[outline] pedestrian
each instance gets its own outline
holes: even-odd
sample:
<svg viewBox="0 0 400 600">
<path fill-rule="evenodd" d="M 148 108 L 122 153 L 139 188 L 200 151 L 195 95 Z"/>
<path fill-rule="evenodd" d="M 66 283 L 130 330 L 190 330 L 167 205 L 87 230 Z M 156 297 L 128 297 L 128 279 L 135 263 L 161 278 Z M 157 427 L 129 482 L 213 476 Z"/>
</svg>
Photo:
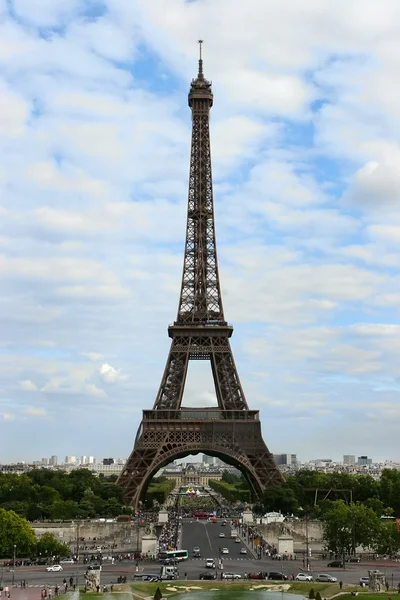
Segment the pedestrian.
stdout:
<svg viewBox="0 0 400 600">
<path fill-rule="evenodd" d="M 187 580 L 187 572 L 185 572 L 185 580 Z"/>
<path fill-rule="evenodd" d="M 343 582 L 341 580 L 339 583 L 340 590 L 342 590 L 343 586 Z"/>
<path fill-rule="evenodd" d="M 385 584 L 387 593 L 389 590 L 389 586 L 390 588 L 389 583 L 387 580 Z"/>
</svg>

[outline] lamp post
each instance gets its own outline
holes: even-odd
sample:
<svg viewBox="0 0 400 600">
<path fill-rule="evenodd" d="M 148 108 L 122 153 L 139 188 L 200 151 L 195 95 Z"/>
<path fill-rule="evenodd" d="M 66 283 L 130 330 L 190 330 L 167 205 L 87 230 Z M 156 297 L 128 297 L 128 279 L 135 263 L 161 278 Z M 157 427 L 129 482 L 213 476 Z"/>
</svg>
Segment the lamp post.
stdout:
<svg viewBox="0 0 400 600">
<path fill-rule="evenodd" d="M 16 544 L 14 544 L 13 549 L 13 571 L 12 582 L 12 586 L 14 586 L 15 580 L 15 571 L 16 553 Z"/>
<path fill-rule="evenodd" d="M 308 514 L 305 518 L 306 522 L 306 562 L 305 566 L 307 571 L 311 570 L 310 569 L 309 558 L 309 545 L 308 526 Z"/>
<path fill-rule="evenodd" d="M 78 519 L 76 522 L 76 590 L 77 588 L 79 594 L 79 540 L 80 530 L 79 532 L 80 526 L 80 522 Z"/>
</svg>

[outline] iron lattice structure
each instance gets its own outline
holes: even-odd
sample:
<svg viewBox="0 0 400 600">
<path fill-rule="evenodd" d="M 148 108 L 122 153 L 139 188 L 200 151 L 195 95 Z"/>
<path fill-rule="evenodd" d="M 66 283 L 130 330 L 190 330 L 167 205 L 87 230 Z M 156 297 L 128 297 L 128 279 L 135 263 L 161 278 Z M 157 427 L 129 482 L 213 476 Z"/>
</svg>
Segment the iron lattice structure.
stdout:
<svg viewBox="0 0 400 600">
<path fill-rule="evenodd" d="M 246 476 L 255 495 L 259 495 L 269 485 L 281 483 L 282 477 L 262 437 L 258 411 L 249 410 L 236 368 L 229 340 L 234 328 L 225 321 L 219 279 L 215 234 L 209 120 L 209 115 L 213 102 L 211 83 L 204 78 L 200 43 L 200 55 L 198 75 L 191 83 L 188 99 L 192 114 L 192 133 L 186 238 L 182 281 L 177 320 L 167 329 L 172 342 L 161 384 L 152 410 L 143 410 L 143 418 L 136 437 L 134 448 L 118 481 L 124 492 L 124 501 L 136 507 L 150 479 L 161 467 L 177 458 L 200 452 L 216 456 L 238 467 Z M 210 360 L 218 404 L 218 409 L 190 409 L 181 407 L 189 360 Z"/>
</svg>

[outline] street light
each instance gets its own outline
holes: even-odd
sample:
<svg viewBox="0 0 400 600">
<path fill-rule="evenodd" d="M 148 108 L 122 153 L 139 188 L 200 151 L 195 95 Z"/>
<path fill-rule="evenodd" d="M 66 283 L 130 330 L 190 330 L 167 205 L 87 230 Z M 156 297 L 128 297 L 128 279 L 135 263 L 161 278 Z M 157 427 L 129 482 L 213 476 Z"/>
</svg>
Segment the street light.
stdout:
<svg viewBox="0 0 400 600">
<path fill-rule="evenodd" d="M 13 571 L 12 582 L 12 586 L 14 586 L 15 580 L 15 570 L 16 552 L 16 544 L 14 544 L 13 549 Z"/>
</svg>

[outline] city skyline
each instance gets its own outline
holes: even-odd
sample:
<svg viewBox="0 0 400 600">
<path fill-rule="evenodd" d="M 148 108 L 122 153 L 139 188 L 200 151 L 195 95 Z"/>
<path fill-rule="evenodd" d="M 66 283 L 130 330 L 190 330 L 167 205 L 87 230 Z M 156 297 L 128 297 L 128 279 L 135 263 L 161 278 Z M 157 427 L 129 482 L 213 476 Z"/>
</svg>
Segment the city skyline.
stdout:
<svg viewBox="0 0 400 600">
<path fill-rule="evenodd" d="M 400 34 L 400 4 L 387 0 L 380 3 L 378 20 L 375 1 L 344 5 L 255 0 L 234 8 L 225 0 L 173 3 L 167 8 L 162 0 L 82 3 L 76 0 L 41 0 L 40 7 L 0 0 L 2 52 L 0 56 L 0 156 L 0 259 L 1 303 L 0 408 L 2 461 L 16 461 L 33 450 L 40 456 L 67 455 L 72 439 L 78 448 L 90 446 L 95 457 L 107 446 L 119 457 L 130 454 L 143 409 L 152 407 L 169 349 L 167 326 L 176 316 L 184 246 L 191 119 L 186 96 L 197 67 L 197 39 L 204 37 L 204 71 L 213 84 L 215 98 L 211 122 L 211 147 L 220 274 L 226 319 L 234 325 L 232 348 L 250 409 L 260 409 L 264 440 L 273 454 L 281 451 L 282 442 L 305 459 L 317 455 L 338 456 L 338 440 L 348 453 L 381 459 L 400 456 L 397 432 L 400 345 L 398 260 L 400 173 L 397 52 L 393 52 Z M 190 364 L 184 406 L 216 406 L 209 364 Z"/>
</svg>

